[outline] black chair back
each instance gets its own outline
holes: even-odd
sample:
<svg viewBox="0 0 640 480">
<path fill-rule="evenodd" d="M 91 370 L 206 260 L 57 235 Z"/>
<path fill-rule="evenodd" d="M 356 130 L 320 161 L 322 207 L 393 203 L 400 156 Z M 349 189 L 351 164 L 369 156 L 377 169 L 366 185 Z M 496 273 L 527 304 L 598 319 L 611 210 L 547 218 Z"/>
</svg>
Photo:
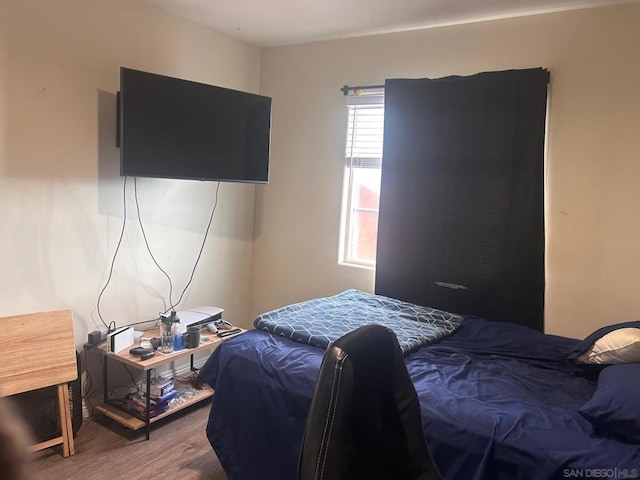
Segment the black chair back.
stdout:
<svg viewBox="0 0 640 480">
<path fill-rule="evenodd" d="M 397 339 L 391 330 L 379 325 L 367 325 L 349 333 L 334 342 L 325 353 L 307 419 L 299 463 L 299 480 L 433 480 L 441 478 L 426 446 L 422 429 L 418 397 L 408 374 Z"/>
</svg>

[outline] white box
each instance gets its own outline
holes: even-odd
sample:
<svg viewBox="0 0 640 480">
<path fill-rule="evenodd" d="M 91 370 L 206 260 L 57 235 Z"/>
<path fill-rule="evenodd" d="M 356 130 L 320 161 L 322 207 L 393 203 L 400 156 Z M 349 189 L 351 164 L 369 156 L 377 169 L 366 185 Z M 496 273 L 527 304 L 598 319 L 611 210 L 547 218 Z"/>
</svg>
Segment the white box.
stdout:
<svg viewBox="0 0 640 480">
<path fill-rule="evenodd" d="M 222 308 L 210 306 L 200 306 L 202 307 L 197 307 L 186 310 L 176 312 L 177 315 L 180 321 L 180 325 L 184 326 L 186 332 L 186 326 L 205 323 L 219 319 L 224 311 Z"/>
<path fill-rule="evenodd" d="M 112 332 L 107 335 L 107 351 L 110 353 L 118 353 L 133 345 L 135 340 L 133 327 L 129 326 L 130 327 L 123 327 Z"/>
</svg>

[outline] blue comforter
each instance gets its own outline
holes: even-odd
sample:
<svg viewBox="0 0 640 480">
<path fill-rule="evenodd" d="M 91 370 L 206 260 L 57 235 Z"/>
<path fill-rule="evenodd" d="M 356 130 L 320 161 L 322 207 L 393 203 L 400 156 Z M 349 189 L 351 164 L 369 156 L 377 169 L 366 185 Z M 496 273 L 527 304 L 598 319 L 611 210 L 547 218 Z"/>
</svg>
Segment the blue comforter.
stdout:
<svg viewBox="0 0 640 480">
<path fill-rule="evenodd" d="M 289 338 L 295 341 L 326 349 L 329 344 L 349 332 L 367 324 L 381 324 L 394 331 L 404 355 L 436 341 L 453 332 L 461 324 L 462 316 L 433 308 L 421 306 L 382 296 L 351 289 L 334 296 L 314 299 L 286 306 L 260 315 L 254 321 L 254 327 Z"/>
<path fill-rule="evenodd" d="M 406 363 L 420 399 L 423 429 L 436 463 L 447 480 L 540 480 L 588 477 L 607 469 L 640 473 L 640 446 L 594 435 L 591 425 L 576 411 L 595 391 L 595 382 L 584 377 L 579 368 L 564 360 L 578 340 L 542 334 L 524 327 L 467 317 L 455 333 L 406 357 Z M 322 350 L 261 331 L 253 330 L 226 341 L 217 349 L 201 370 L 201 376 L 216 389 L 206 432 L 230 480 L 294 480 L 305 420 L 323 354 Z"/>
</svg>

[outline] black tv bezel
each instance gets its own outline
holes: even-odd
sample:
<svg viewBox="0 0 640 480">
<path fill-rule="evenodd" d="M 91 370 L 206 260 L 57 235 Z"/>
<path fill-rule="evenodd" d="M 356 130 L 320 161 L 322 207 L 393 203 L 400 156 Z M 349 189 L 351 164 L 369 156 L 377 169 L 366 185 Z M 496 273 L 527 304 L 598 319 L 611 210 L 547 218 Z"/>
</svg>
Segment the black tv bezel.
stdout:
<svg viewBox="0 0 640 480">
<path fill-rule="evenodd" d="M 116 94 L 117 109 L 116 116 L 116 147 L 120 149 L 120 176 L 128 176 L 146 178 L 173 179 L 184 180 L 211 181 L 257 184 L 268 184 L 270 175 L 271 125 L 271 117 L 272 101 L 271 97 L 262 95 L 194 81 L 135 69 L 127 67 L 120 67 L 120 83 L 122 88 L 123 75 L 125 70 L 146 74 L 163 78 L 212 88 L 218 90 L 224 90 L 251 96 L 268 101 L 269 107 L 268 137 L 267 160 L 266 164 L 267 170 L 266 179 L 248 178 L 227 178 L 223 176 L 216 177 L 210 176 L 191 176 L 169 175 L 159 175 L 151 173 L 138 174 L 128 173 L 124 173 L 123 148 L 122 144 L 123 134 L 123 97 L 120 89 Z"/>
</svg>

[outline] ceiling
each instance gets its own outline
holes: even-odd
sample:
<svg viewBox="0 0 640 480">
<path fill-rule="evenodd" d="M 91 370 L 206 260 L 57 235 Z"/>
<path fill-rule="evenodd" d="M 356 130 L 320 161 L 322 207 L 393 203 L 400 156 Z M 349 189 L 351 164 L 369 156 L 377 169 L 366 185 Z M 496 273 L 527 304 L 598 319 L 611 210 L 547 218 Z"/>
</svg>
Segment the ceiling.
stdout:
<svg viewBox="0 0 640 480">
<path fill-rule="evenodd" d="M 277 46 L 430 27 L 588 7 L 637 2 L 633 0 L 143 0 L 161 8 L 195 21 L 260 47 Z"/>
</svg>

